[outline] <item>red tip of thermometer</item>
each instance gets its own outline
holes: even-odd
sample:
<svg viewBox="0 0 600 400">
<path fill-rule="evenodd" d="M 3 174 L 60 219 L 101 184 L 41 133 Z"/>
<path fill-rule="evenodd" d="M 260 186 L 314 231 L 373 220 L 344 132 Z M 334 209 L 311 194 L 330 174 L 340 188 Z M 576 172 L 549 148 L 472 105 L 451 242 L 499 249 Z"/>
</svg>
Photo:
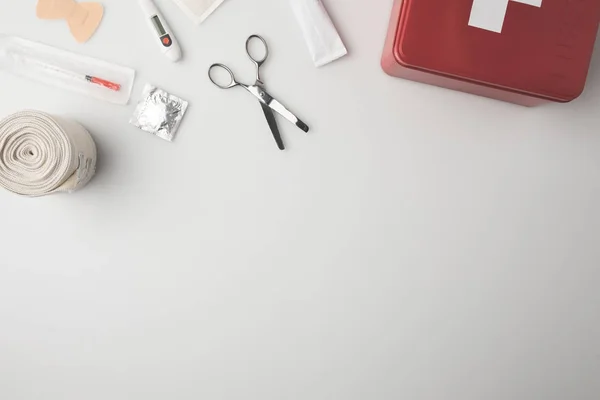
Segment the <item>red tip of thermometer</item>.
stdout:
<svg viewBox="0 0 600 400">
<path fill-rule="evenodd" d="M 99 85 L 114 91 L 118 91 L 121 89 L 121 85 L 116 83 L 105 80 L 95 77 L 87 75 L 85 76 L 86 80 L 94 84 Z"/>
</svg>

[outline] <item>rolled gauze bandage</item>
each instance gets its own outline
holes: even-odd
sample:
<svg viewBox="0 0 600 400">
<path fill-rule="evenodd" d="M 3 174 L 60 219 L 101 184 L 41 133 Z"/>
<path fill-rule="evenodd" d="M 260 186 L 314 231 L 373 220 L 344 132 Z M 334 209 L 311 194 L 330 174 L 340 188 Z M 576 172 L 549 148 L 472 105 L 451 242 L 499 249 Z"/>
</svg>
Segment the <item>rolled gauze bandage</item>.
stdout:
<svg viewBox="0 0 600 400">
<path fill-rule="evenodd" d="M 91 178 L 95 171 L 97 153 L 95 143 L 87 130 L 77 123 L 37 111 L 25 111 L 11 115 L 0 121 L 0 186 L 18 194 L 29 196 L 41 196 L 58 192 L 71 192 L 83 187 Z"/>
</svg>

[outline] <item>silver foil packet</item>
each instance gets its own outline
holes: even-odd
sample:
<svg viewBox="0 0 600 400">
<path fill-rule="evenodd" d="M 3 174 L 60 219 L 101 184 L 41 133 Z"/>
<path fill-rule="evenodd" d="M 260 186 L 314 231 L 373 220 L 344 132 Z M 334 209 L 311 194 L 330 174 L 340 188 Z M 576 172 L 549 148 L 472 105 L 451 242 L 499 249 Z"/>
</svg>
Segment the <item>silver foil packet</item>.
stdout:
<svg viewBox="0 0 600 400">
<path fill-rule="evenodd" d="M 138 104 L 130 121 L 130 123 L 142 130 L 153 134 L 167 141 L 172 141 L 179 127 L 188 106 L 188 102 L 150 84 L 146 84 L 143 93 L 142 98 Z"/>
</svg>

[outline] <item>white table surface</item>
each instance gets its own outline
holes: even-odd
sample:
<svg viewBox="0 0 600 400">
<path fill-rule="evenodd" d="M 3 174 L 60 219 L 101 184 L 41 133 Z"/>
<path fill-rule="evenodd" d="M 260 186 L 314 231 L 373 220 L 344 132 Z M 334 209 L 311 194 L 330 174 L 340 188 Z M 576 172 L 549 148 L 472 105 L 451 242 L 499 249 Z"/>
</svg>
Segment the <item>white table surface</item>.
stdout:
<svg viewBox="0 0 600 400">
<path fill-rule="evenodd" d="M 158 2 L 185 50 L 185 61 L 173 66 L 157 51 L 135 1 L 103 0 L 107 14 L 97 34 L 87 45 L 76 45 L 64 23 L 35 20 L 33 0 L 0 4 L 1 31 L 134 67 L 138 76 L 129 106 L 114 106 L 0 73 L 0 115 L 30 108 L 75 118 L 91 130 L 99 148 L 98 174 L 87 188 L 75 194 L 26 199 L 0 190 L 0 398 L 4 400 L 67 400 L 330 399 L 597 400 L 600 394 L 600 50 L 596 55 L 585 94 L 575 103 L 529 109 L 388 77 L 378 66 L 392 1 L 329 0 L 327 4 L 352 55 L 323 69 L 314 68 L 286 0 L 229 0 L 199 28 L 168 0 Z M 266 36 L 272 51 L 263 75 L 269 89 L 314 128 L 308 136 L 279 118 L 288 151 L 278 152 L 258 104 L 244 91 L 218 91 L 206 78 L 207 67 L 216 60 L 231 64 L 242 78 L 252 80 L 253 68 L 245 57 L 243 42 L 253 32 Z M 145 82 L 151 82 L 189 100 L 190 107 L 175 143 L 166 143 L 127 124 Z"/>
</svg>

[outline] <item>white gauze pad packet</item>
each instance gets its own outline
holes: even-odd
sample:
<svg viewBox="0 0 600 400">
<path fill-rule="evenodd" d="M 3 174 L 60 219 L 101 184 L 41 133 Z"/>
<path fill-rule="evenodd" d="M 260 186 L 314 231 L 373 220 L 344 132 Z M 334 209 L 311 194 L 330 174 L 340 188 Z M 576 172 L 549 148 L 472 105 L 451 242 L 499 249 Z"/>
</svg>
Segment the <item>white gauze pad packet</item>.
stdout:
<svg viewBox="0 0 600 400">
<path fill-rule="evenodd" d="M 289 0 L 293 11 L 299 23 L 308 47 L 314 62 L 317 67 L 323 66 L 336 60 L 347 54 L 347 50 L 342 41 L 321 0 Z"/>
<path fill-rule="evenodd" d="M 224 0 L 173 0 L 175 4 L 177 4 L 188 16 L 195 24 L 200 24 L 222 4 Z"/>
</svg>

